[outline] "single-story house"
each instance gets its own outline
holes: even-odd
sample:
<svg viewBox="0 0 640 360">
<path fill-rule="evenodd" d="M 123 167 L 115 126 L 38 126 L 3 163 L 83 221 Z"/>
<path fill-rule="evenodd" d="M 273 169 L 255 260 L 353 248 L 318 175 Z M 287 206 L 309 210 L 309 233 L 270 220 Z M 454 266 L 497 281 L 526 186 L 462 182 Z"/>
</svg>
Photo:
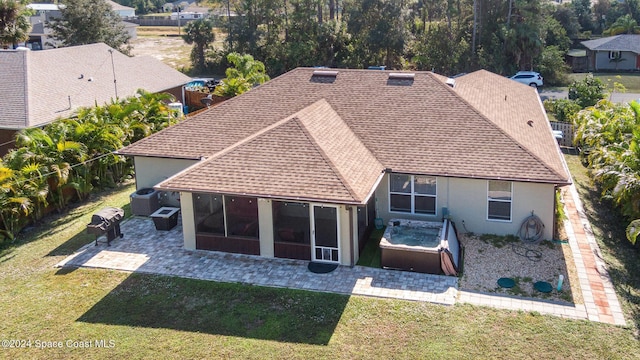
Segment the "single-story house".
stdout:
<svg viewBox="0 0 640 360">
<path fill-rule="evenodd" d="M 112 9 L 115 12 L 123 19 L 131 18 L 135 18 L 135 8 L 119 4 L 114 1 L 110 0 L 106 0 L 107 3 Z"/>
<path fill-rule="evenodd" d="M 14 138 L 15 132 L 24 128 L 41 127 L 57 119 L 71 116 L 78 108 L 92 106 L 109 102 L 117 97 L 123 98 L 135 95 L 139 88 L 153 93 L 168 92 L 182 102 L 182 86 L 189 82 L 191 78 L 152 57 L 129 57 L 103 43 L 37 51 L 21 50 L 0 50 L 0 106 L 3 110 L 0 115 L 0 156 L 13 147 L 11 142 Z"/>
<path fill-rule="evenodd" d="M 56 19 L 60 19 L 62 15 L 60 9 L 64 9 L 66 4 L 33 3 L 25 6 L 34 13 L 30 17 L 30 21 L 32 28 L 27 41 L 21 45 L 33 50 L 51 49 L 60 46 L 60 42 L 56 40 L 52 37 L 52 31 L 47 23 Z M 135 18 L 135 8 L 124 6 L 110 0 L 106 0 L 111 9 L 116 13 L 124 20 Z M 133 41 L 137 38 L 137 29 L 138 25 L 125 21 L 120 22 Z"/>
<path fill-rule="evenodd" d="M 624 34 L 592 40 L 584 41 L 580 43 L 587 48 L 588 71 L 621 71 L 640 70 L 640 35 L 634 34 Z"/>
<path fill-rule="evenodd" d="M 570 184 L 570 176 L 536 90 L 498 75 L 482 70 L 451 79 L 429 72 L 403 72 L 370 70 L 298 68 L 117 152 L 134 158 L 137 189 L 153 187 L 166 193 L 178 193 L 183 225 L 184 247 L 353 265 L 374 224 L 396 218 L 433 221 L 449 218 L 465 231 L 477 233 L 516 234 L 524 221 L 533 211 L 544 224 L 543 238 L 551 239 L 553 235 L 556 186 Z"/>
</svg>

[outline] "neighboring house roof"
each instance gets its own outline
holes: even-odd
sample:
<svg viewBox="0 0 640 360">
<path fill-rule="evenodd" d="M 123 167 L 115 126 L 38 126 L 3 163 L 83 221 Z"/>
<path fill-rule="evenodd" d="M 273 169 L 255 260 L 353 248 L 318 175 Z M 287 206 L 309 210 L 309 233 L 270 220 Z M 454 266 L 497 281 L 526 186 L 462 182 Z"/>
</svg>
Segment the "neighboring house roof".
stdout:
<svg viewBox="0 0 640 360">
<path fill-rule="evenodd" d="M 640 55 L 640 35 L 632 34 L 623 34 L 621 35 L 611 36 L 593 40 L 584 41 L 580 42 L 588 49 L 594 51 L 629 51 Z"/>
<path fill-rule="evenodd" d="M 186 8 L 181 11 L 186 12 L 191 12 L 207 14 L 210 10 L 210 8 L 208 7 L 199 6 L 196 2 L 189 4 Z"/>
<path fill-rule="evenodd" d="M 130 11 L 135 10 L 135 8 L 122 5 L 115 2 L 111 0 L 106 0 L 106 3 L 110 5 L 114 12 L 115 11 L 117 12 L 122 11 Z"/>
<path fill-rule="evenodd" d="M 447 78 L 428 72 L 415 72 L 412 80 L 392 75 L 393 71 L 367 70 L 323 70 L 298 68 L 245 93 L 123 149 L 118 152 L 125 155 L 193 159 L 208 159 L 159 184 L 160 188 L 188 191 L 217 192 L 280 197 L 321 198 L 352 203 L 363 201 L 362 193 L 370 191 L 384 169 L 399 173 L 470 178 L 498 179 L 560 184 L 569 182 L 569 176 L 536 90 L 485 70 L 455 78 L 455 88 L 448 85 Z M 294 193 L 296 180 L 300 182 L 301 193 Z M 346 179 L 356 173 L 363 179 Z M 325 76 L 333 71 L 338 72 L 336 77 Z M 324 178 L 331 186 L 321 183 Z"/>
<path fill-rule="evenodd" d="M 38 3 L 34 3 L 26 5 L 26 8 L 37 11 L 57 11 L 61 8 L 65 8 L 65 4 L 58 4 Z"/>
<path fill-rule="evenodd" d="M 102 43 L 94 44 L 38 51 L 5 50 L 0 52 L 0 67 L 3 79 L 0 83 L 0 108 L 4 109 L 0 115 L 0 128 L 11 129 L 19 129 L 44 125 L 58 118 L 71 116 L 77 108 L 110 102 L 115 96 L 116 86 L 118 95 L 122 98 L 134 95 L 139 88 L 151 92 L 160 92 L 180 86 L 190 81 L 189 77 L 151 57 L 129 57 Z M 116 82 L 114 87 L 114 71 Z M 113 66 L 111 61 L 113 55 Z"/>
</svg>

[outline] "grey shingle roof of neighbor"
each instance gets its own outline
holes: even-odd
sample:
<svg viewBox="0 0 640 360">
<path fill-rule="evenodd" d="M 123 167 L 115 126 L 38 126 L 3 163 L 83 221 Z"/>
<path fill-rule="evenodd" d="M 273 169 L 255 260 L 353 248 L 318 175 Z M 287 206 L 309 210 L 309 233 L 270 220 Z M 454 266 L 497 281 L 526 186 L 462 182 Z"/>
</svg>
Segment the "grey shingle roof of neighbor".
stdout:
<svg viewBox="0 0 640 360">
<path fill-rule="evenodd" d="M 634 34 L 624 34 L 620 35 L 612 36 L 598 39 L 585 41 L 581 42 L 584 46 L 590 50 L 605 51 L 629 51 L 640 55 L 640 35 Z"/>
<path fill-rule="evenodd" d="M 51 122 L 58 118 L 71 116 L 79 107 L 93 106 L 110 102 L 115 97 L 114 68 L 118 97 L 123 98 L 134 95 L 139 88 L 151 92 L 160 92 L 180 86 L 189 82 L 189 77 L 151 57 L 129 57 L 102 43 L 37 51 L 15 50 L 0 50 L 0 110 L 0 128 L 11 129 L 19 129 L 43 125 Z M 113 54 L 113 68 L 110 60 Z"/>
<path fill-rule="evenodd" d="M 118 152 L 125 155 L 206 160 L 157 185 L 161 189 L 184 191 L 248 194 L 263 197 L 322 199 L 347 203 L 363 203 L 384 169 L 400 173 L 469 178 L 494 179 L 560 184 L 570 183 L 570 178 L 539 97 L 535 89 L 487 71 L 479 71 L 456 78 L 454 88 L 447 84 L 447 78 L 428 72 L 415 72 L 412 79 L 403 79 L 392 75 L 393 71 L 330 69 L 338 73 L 335 77 L 314 75 L 317 69 L 299 68 L 127 147 Z"/>
<path fill-rule="evenodd" d="M 106 0 L 107 4 L 111 6 L 111 7 L 114 11 L 125 10 L 132 10 L 135 8 L 127 6 L 126 6 L 119 4 L 114 1 L 110 0 Z"/>
</svg>

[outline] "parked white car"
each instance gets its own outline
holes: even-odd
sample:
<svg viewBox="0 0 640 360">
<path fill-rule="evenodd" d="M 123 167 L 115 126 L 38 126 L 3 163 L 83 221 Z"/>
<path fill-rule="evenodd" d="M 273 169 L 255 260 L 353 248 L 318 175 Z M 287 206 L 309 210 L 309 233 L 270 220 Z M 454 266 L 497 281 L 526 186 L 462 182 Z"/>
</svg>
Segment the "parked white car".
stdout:
<svg viewBox="0 0 640 360">
<path fill-rule="evenodd" d="M 535 87 L 543 87 L 543 78 L 539 73 L 531 71 L 520 71 L 510 78 L 511 79 L 530 86 Z"/>
</svg>

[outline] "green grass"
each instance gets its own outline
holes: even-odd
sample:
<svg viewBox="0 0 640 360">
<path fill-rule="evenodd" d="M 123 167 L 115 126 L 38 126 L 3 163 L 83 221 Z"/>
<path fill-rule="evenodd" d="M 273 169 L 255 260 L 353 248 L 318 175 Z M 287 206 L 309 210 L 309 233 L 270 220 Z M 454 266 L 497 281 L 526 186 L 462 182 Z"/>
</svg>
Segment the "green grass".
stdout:
<svg viewBox="0 0 640 360">
<path fill-rule="evenodd" d="M 358 260 L 357 265 L 377 268 L 381 268 L 381 251 L 379 245 L 381 239 L 385 230 L 385 226 L 381 229 L 374 229 L 371 234 Z"/>
<path fill-rule="evenodd" d="M 632 93 L 640 93 L 640 74 L 636 73 L 593 73 L 594 77 L 599 78 L 609 89 L 613 89 L 614 82 L 620 83 L 625 86 L 627 92 Z M 579 81 L 584 79 L 587 75 L 587 73 L 573 73 L 569 75 L 569 77 L 571 82 L 577 80 Z"/>
<path fill-rule="evenodd" d="M 31 348 L 2 349 L 0 357 L 10 359 L 162 359 L 231 358 L 254 359 L 385 359 L 392 358 L 415 359 L 515 359 L 628 359 L 639 358 L 640 344 L 634 335 L 635 325 L 627 328 L 585 321 L 573 321 L 531 312 L 514 312 L 467 305 L 445 306 L 426 303 L 271 288 L 94 269 L 61 270 L 52 267 L 75 249 L 94 239 L 82 233 L 92 213 L 105 206 L 126 206 L 133 188 L 129 186 L 98 196 L 64 216 L 54 217 L 22 234 L 15 245 L 0 252 L 0 333 L 3 340 L 31 340 Z M 63 348 L 35 349 L 36 342 L 62 342 Z M 72 348 L 65 345 L 95 344 L 102 339 L 109 348 Z"/>
</svg>

